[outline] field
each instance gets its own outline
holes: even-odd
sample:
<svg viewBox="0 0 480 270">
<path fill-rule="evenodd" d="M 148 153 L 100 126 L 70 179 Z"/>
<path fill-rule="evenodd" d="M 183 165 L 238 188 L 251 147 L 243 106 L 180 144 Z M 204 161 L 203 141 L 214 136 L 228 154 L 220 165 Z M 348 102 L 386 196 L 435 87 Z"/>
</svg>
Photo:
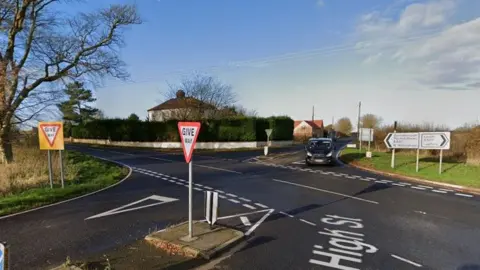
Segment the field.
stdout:
<svg viewBox="0 0 480 270">
<path fill-rule="evenodd" d="M 346 163 L 355 164 L 378 170 L 427 180 L 476 188 L 480 188 L 480 166 L 469 165 L 451 156 L 447 156 L 443 159 L 442 174 L 439 174 L 439 156 L 426 155 L 428 153 L 421 153 L 418 174 L 416 171 L 416 157 L 415 153 L 397 153 L 395 157 L 395 169 L 391 169 L 391 154 L 384 152 L 374 152 L 371 159 L 365 157 L 365 151 L 359 152 L 358 149 L 346 149 L 342 152 L 341 159 Z"/>
<path fill-rule="evenodd" d="M 36 145 L 14 145 L 15 162 L 7 165 L 0 164 L 0 216 L 52 203 L 74 197 L 94 191 L 110 185 L 118 181 L 127 175 L 128 170 L 106 162 L 72 151 L 65 151 L 64 156 L 65 188 L 61 189 L 60 178 L 60 168 L 58 151 L 52 155 L 54 176 L 54 189 L 52 190 L 49 185 L 47 151 L 40 151 Z"/>
</svg>

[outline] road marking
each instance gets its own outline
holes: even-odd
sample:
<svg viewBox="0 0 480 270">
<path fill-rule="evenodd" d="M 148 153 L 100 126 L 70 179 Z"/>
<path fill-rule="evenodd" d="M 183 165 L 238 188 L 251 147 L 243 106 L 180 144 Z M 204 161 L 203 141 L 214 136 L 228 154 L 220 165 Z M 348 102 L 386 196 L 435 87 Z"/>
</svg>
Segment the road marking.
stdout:
<svg viewBox="0 0 480 270">
<path fill-rule="evenodd" d="M 226 193 L 224 191 L 218 190 L 216 188 L 215 192 L 222 193 Z"/>
<path fill-rule="evenodd" d="M 417 185 L 418 187 L 422 187 L 428 189 L 432 189 L 432 187 L 428 186 L 421 185 Z"/>
<path fill-rule="evenodd" d="M 245 226 L 251 226 L 251 224 L 249 220 L 246 216 L 241 216 L 240 218 L 242 222 Z"/>
<path fill-rule="evenodd" d="M 456 193 L 454 194 L 458 196 L 469 197 L 470 198 L 474 196 L 472 195 L 460 193 Z"/>
<path fill-rule="evenodd" d="M 449 192 L 453 192 L 453 190 L 440 188 L 438 190 Z"/>
<path fill-rule="evenodd" d="M 248 204 L 243 204 L 243 206 L 253 210 L 256 209 L 256 208 Z"/>
<path fill-rule="evenodd" d="M 294 218 L 294 216 L 282 211 L 281 211 L 278 213 L 285 215 L 289 217 Z"/>
<path fill-rule="evenodd" d="M 446 194 L 444 193 L 448 193 L 446 191 L 438 190 L 432 190 L 432 192 L 441 193 Z"/>
<path fill-rule="evenodd" d="M 253 203 L 256 205 L 263 208 L 269 208 L 269 207 L 260 203 Z"/>
<path fill-rule="evenodd" d="M 405 262 L 415 266 L 418 267 L 422 267 L 422 265 L 412 261 L 406 259 L 396 255 L 392 254 L 391 255 L 392 257 Z"/>
<path fill-rule="evenodd" d="M 213 188 L 206 186 L 204 186 L 205 189 L 212 190 Z"/>
<path fill-rule="evenodd" d="M 272 209 L 266 214 L 256 223 L 245 233 L 245 236 L 247 236 L 251 234 L 260 224 L 264 222 L 266 218 L 268 218 L 269 215 L 274 212 L 274 209 Z"/>
<path fill-rule="evenodd" d="M 195 184 L 196 186 L 203 187 L 203 185 L 199 184 Z"/>
<path fill-rule="evenodd" d="M 223 199 L 227 199 L 227 197 L 222 195 L 218 195 L 219 197 Z"/>
<path fill-rule="evenodd" d="M 307 224 L 314 226 L 316 226 L 316 224 L 309 221 L 302 219 L 298 219 L 301 221 Z"/>
<path fill-rule="evenodd" d="M 398 186 L 405 187 L 406 185 L 402 183 L 392 183 L 392 185 Z"/>
<path fill-rule="evenodd" d="M 228 172 L 238 174 L 244 174 L 240 172 L 239 172 L 226 169 L 225 169 L 214 167 L 203 165 L 193 165 L 195 166 L 211 169 L 216 170 Z"/>
<path fill-rule="evenodd" d="M 382 179 L 384 180 L 380 180 L 387 183 L 391 183 L 394 181 L 388 180 Z"/>
<path fill-rule="evenodd" d="M 366 177 L 367 179 L 372 180 L 376 180 L 376 178 L 370 177 Z"/>
<path fill-rule="evenodd" d="M 426 189 L 421 187 L 415 186 L 410 187 L 413 189 L 423 190 L 427 190 Z"/>
<path fill-rule="evenodd" d="M 241 197 L 238 198 L 241 200 L 247 202 L 251 202 L 251 200 Z"/>
<path fill-rule="evenodd" d="M 203 189 L 196 187 L 194 187 L 192 188 L 198 191 L 203 191 Z"/>
<path fill-rule="evenodd" d="M 370 182 L 370 180 L 365 178 L 358 178 L 358 180 Z"/>
<path fill-rule="evenodd" d="M 340 196 L 357 200 L 369 203 L 375 204 L 379 204 L 378 202 L 360 198 L 358 197 L 351 196 L 346 194 L 339 193 L 327 190 L 317 188 L 309 186 L 299 184 L 281 180 L 275 179 L 271 179 L 274 181 L 278 182 L 292 185 L 305 188 L 322 192 L 336 195 Z"/>
<path fill-rule="evenodd" d="M 238 197 L 238 196 L 230 193 L 226 193 L 226 195 L 233 197 Z"/>
<path fill-rule="evenodd" d="M 173 180 L 168 180 L 169 182 L 173 183 L 177 182 Z"/>
<path fill-rule="evenodd" d="M 230 201 L 234 203 L 240 203 L 240 201 L 233 199 L 227 199 Z"/>
<path fill-rule="evenodd" d="M 154 206 L 171 202 L 177 201 L 179 199 L 167 197 L 155 195 L 150 196 L 131 203 L 121 206 L 117 208 L 106 211 L 96 215 L 91 216 L 85 219 L 86 220 L 112 215 L 127 212 L 141 209 Z M 154 200 L 158 202 L 150 204 L 131 208 L 126 208 L 148 200 Z"/>
<path fill-rule="evenodd" d="M 383 184 L 387 184 L 390 182 L 386 182 L 383 180 L 377 180 L 374 182 Z"/>
</svg>

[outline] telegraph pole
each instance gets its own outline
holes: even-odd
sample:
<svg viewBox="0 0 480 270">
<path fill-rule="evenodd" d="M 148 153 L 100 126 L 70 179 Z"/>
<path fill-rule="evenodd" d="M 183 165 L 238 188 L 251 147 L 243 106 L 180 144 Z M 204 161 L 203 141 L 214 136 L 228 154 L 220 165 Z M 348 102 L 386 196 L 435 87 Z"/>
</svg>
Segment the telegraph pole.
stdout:
<svg viewBox="0 0 480 270">
<path fill-rule="evenodd" d="M 360 133 L 360 127 L 361 111 L 361 102 L 360 100 L 358 107 L 358 113 L 357 130 L 357 135 L 359 143 L 359 149 L 361 152 L 362 147 L 362 143 Z"/>
</svg>

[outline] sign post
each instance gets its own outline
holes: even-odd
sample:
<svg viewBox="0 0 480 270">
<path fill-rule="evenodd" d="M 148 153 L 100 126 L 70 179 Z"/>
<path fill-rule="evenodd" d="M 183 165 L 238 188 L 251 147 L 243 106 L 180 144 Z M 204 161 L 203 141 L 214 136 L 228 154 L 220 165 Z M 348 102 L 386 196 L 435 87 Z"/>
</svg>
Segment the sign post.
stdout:
<svg viewBox="0 0 480 270">
<path fill-rule="evenodd" d="M 269 139 L 272 132 L 272 129 L 265 129 L 265 130 L 267 137 L 267 144 L 264 148 L 264 154 L 265 156 L 268 155 L 268 148 L 270 145 L 270 139 Z"/>
<path fill-rule="evenodd" d="M 61 180 L 62 188 L 64 188 L 64 175 L 63 168 L 62 151 L 64 151 L 64 146 L 63 123 L 61 122 L 39 122 L 38 126 L 38 130 L 39 142 L 40 150 L 48 150 L 48 154 L 49 179 L 51 188 L 53 188 L 53 174 L 52 161 L 51 150 L 58 150 L 60 154 L 60 158 Z"/>
<path fill-rule="evenodd" d="M 440 150 L 439 165 L 439 174 L 442 174 L 443 151 L 444 150 L 450 150 L 451 132 L 420 132 L 420 137 L 419 148 L 422 149 L 436 150 Z"/>
<path fill-rule="evenodd" d="M 1 243 L 0 241 L 0 270 L 7 270 L 9 269 L 8 260 L 9 255 L 8 252 L 8 245 L 7 247 L 6 243 Z"/>
<path fill-rule="evenodd" d="M 189 167 L 189 208 L 188 212 L 189 220 L 189 230 L 188 239 L 193 239 L 193 235 L 192 206 L 192 187 L 193 183 L 192 168 L 192 157 L 193 151 L 195 147 L 197 138 L 200 131 L 201 122 L 178 122 L 178 128 L 181 140 L 184 155 L 186 163 L 188 163 Z"/>
</svg>

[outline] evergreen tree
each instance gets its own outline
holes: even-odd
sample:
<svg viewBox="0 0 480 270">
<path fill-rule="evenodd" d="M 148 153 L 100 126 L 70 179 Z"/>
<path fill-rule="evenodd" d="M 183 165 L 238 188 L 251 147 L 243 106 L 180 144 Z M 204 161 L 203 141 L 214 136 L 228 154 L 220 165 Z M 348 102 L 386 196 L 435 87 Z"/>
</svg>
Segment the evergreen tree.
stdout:
<svg viewBox="0 0 480 270">
<path fill-rule="evenodd" d="M 58 109 L 62 112 L 64 120 L 71 123 L 79 124 L 84 123 L 95 118 L 98 114 L 98 111 L 99 110 L 89 105 L 97 100 L 92 96 L 92 91 L 88 89 L 85 89 L 83 83 L 75 81 L 75 82 L 68 84 L 64 92 L 68 98 L 67 100 L 62 102 L 57 105 Z"/>
</svg>

